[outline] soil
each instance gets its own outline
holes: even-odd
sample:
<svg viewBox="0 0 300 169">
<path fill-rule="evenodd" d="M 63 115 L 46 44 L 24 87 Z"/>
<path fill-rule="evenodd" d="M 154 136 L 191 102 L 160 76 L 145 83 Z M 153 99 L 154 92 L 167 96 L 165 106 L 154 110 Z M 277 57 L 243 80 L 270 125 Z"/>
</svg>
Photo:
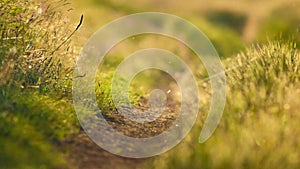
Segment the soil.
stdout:
<svg viewBox="0 0 300 169">
<path fill-rule="evenodd" d="M 104 150 L 95 143 L 88 137 L 84 131 L 79 132 L 79 133 L 69 137 L 64 140 L 62 144 L 67 151 L 67 161 L 69 164 L 70 168 L 87 169 L 144 169 L 151 158 L 142 159 L 128 158 L 118 156 Z M 178 115 L 178 111 L 180 104 L 174 99 L 175 92 L 167 96 L 167 105 L 160 117 L 153 122 L 141 123 L 134 122 L 120 116 L 116 110 L 109 112 L 109 116 L 106 115 L 106 113 L 102 113 L 106 121 L 116 130 L 128 136 L 138 138 L 145 138 L 154 136 L 159 134 L 171 126 L 176 119 Z M 141 102 L 135 107 L 141 110 L 147 110 L 149 107 L 149 103 L 145 98 L 141 98 Z"/>
<path fill-rule="evenodd" d="M 141 169 L 145 168 L 146 163 L 148 159 L 133 159 L 121 157 L 110 153 L 104 150 L 93 142 L 84 132 L 78 134 L 66 139 L 63 144 L 65 148 L 69 151 L 68 154 L 67 161 L 69 164 L 70 168 L 79 169 Z"/>
</svg>

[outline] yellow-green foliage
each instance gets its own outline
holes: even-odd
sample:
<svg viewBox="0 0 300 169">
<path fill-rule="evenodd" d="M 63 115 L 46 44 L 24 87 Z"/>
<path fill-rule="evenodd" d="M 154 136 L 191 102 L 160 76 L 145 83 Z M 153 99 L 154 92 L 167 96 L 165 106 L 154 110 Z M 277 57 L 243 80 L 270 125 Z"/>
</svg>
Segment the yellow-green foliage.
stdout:
<svg viewBox="0 0 300 169">
<path fill-rule="evenodd" d="M 0 7 L 1 18 L 0 19 L 0 68 L 1 70 L 0 77 L 5 76 L 8 81 L 2 84 L 6 84 L 13 83 L 20 87 L 37 87 L 43 90 L 53 87 L 56 89 L 60 89 L 69 87 L 65 81 L 71 71 L 71 65 L 73 58 L 74 51 L 73 47 L 69 47 L 68 43 L 60 47 L 60 45 L 64 42 L 71 31 L 67 26 L 67 19 L 61 14 L 60 7 L 68 4 L 63 1 L 49 3 L 46 1 L 42 1 L 39 3 L 29 0 L 22 1 L 12 0 L 1 0 Z M 10 70 L 6 70 L 8 64 L 10 64 Z"/>
<path fill-rule="evenodd" d="M 115 106 L 112 97 L 111 88 L 112 90 L 112 81 L 114 74 L 113 70 L 105 73 L 98 72 L 96 79 L 95 90 L 98 106 L 102 112 L 108 115 L 112 112 L 110 111 L 115 111 Z M 142 98 L 140 97 L 145 96 L 145 92 L 141 90 L 139 84 L 135 83 L 133 83 L 128 90 L 129 92 L 129 100 L 133 105 L 137 103 Z M 126 89 L 122 88 L 119 84 L 123 82 L 122 78 L 119 78 L 117 83 L 114 89 L 117 93 L 124 94 L 124 93 Z"/>
<path fill-rule="evenodd" d="M 67 75 L 71 72 L 70 68 L 73 58 L 73 47 L 68 47 L 69 43 L 62 44 L 70 32 L 64 18 L 58 8 L 66 4 L 63 0 L 53 4 L 43 3 L 37 3 L 31 0 L 18 1 L 16 0 L 0 0 L 0 98 L 0 168 L 12 168 L 16 169 L 20 168 L 67 168 L 62 152 L 54 145 L 60 142 L 68 135 L 77 131 L 79 127 L 71 103 L 58 97 L 63 93 L 65 94 L 70 91 L 70 80 Z M 42 91 L 50 91 L 47 89 L 56 90 L 55 96 L 45 95 L 41 94 Z"/>
<path fill-rule="evenodd" d="M 66 166 L 63 154 L 59 148 L 54 145 L 64 139 L 66 135 L 68 135 L 78 131 L 79 127 L 77 121 L 76 116 L 73 110 L 72 103 L 64 100 L 59 101 L 54 97 L 46 96 L 34 91 L 22 91 L 10 88 L 9 90 L 0 90 L 0 143 L 1 147 L 0 160 L 0 168 L 12 168 L 16 169 L 20 168 L 52 168 Z"/>
<path fill-rule="evenodd" d="M 288 43 L 272 42 L 266 45 L 256 46 L 239 55 L 239 56 L 226 62 L 227 68 L 235 68 L 227 73 L 228 81 L 227 80 L 228 88 L 227 101 L 223 117 L 219 126 L 213 136 L 204 144 L 197 143 L 201 125 L 197 124 L 192 133 L 184 142 L 165 155 L 154 160 L 154 167 L 159 168 L 220 169 L 236 168 L 245 169 L 259 168 L 264 169 L 274 168 L 279 169 L 297 169 L 300 165 L 300 155 L 299 151 L 300 147 L 300 130 L 298 126 L 300 119 L 298 102 L 300 95 L 300 70 L 299 66 L 300 60 L 300 53 L 296 48 L 294 43 Z"/>
</svg>

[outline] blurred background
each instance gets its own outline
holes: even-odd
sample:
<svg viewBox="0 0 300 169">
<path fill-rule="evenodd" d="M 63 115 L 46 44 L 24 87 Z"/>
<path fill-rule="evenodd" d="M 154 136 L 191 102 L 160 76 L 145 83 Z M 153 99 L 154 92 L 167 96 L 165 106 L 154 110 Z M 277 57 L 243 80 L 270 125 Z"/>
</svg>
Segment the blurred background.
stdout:
<svg viewBox="0 0 300 169">
<path fill-rule="evenodd" d="M 300 0 L 275 0 L 271 1 L 265 0 L 203 0 L 177 1 L 167 1 L 149 0 L 133 1 L 129 2 L 120 0 L 98 0 L 74 1 L 70 1 L 75 12 L 71 12 L 74 14 L 73 22 L 77 22 L 79 12 L 85 15 L 85 23 L 81 32 L 86 38 L 102 26 L 111 21 L 125 15 L 141 12 L 163 12 L 173 14 L 188 20 L 194 24 L 208 36 L 214 44 L 221 56 L 229 56 L 240 51 L 248 44 L 255 42 L 265 42 L 268 40 L 283 38 L 288 39 L 296 38 L 299 45 L 299 27 L 300 21 L 299 6 Z"/>
</svg>

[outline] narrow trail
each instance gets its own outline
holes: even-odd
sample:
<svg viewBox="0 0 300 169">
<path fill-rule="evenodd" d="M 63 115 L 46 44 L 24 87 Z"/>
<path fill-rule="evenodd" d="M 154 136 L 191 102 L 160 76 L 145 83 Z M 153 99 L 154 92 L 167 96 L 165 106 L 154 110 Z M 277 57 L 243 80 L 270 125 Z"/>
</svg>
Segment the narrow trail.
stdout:
<svg viewBox="0 0 300 169">
<path fill-rule="evenodd" d="M 72 136 L 68 138 L 63 142 L 63 146 L 68 150 L 68 154 L 67 161 L 69 164 L 70 168 L 81 169 L 144 169 L 147 161 L 146 159 L 133 159 L 121 157 L 110 153 L 104 150 L 97 145 L 83 132 L 82 132 L 77 135 Z"/>
<path fill-rule="evenodd" d="M 66 151 L 66 160 L 69 164 L 70 168 L 81 169 L 145 169 L 151 158 L 139 159 L 121 157 L 108 152 L 100 147 L 90 139 L 84 131 L 80 131 L 80 132 L 74 135 L 68 137 L 62 142 L 62 146 Z M 154 121 L 150 123 L 141 123 L 134 122 L 121 116 L 115 111 L 109 112 L 110 116 L 105 118 L 108 124 L 112 126 L 116 131 L 120 132 L 129 137 L 142 138 L 152 137 L 161 133 L 171 126 L 176 119 L 179 113 L 180 104 L 176 101 L 178 96 L 178 89 L 177 85 L 172 84 L 168 89 L 172 89 L 172 91 L 167 97 L 168 101 L 164 111 L 159 118 Z M 144 111 L 149 108 L 149 104 L 146 98 L 142 97 L 136 108 Z M 111 140 L 114 141 L 122 141 L 120 140 Z"/>
</svg>

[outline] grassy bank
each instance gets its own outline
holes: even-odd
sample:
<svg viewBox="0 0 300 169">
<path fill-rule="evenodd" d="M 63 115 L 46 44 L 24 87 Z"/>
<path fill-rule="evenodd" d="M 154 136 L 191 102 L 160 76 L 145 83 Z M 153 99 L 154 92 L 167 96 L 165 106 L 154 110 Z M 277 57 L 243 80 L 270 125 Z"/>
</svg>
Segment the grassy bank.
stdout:
<svg viewBox="0 0 300 169">
<path fill-rule="evenodd" d="M 300 92 L 300 71 L 299 67 L 300 59 L 299 51 L 296 48 L 295 43 L 281 42 L 271 42 L 268 44 L 254 47 L 226 62 L 228 68 L 236 67 L 231 71 L 227 72 L 228 82 L 227 102 L 222 120 L 214 135 L 205 144 L 198 144 L 198 139 L 203 120 L 203 116 L 199 118 L 198 124 L 193 129 L 192 134 L 182 143 L 168 153 L 154 159 L 153 167 L 158 169 L 165 168 L 191 168 L 216 169 L 239 168 L 275 168 L 282 169 L 287 167 L 293 169 L 300 167 L 299 155 L 299 139 L 300 131 L 298 125 L 300 118 L 298 107 Z M 206 104 L 206 110 L 201 111 L 205 114 L 209 110 Z"/>
<path fill-rule="evenodd" d="M 0 107 L 0 140 L 1 150 L 0 167 L 5 169 L 16 168 L 58 168 L 64 166 L 63 168 L 69 167 L 65 161 L 65 151 L 60 145 L 60 143 L 66 136 L 79 131 L 79 128 L 76 116 L 73 110 L 72 102 L 68 102 L 64 99 L 60 100 L 56 96 L 52 97 L 48 95 L 42 94 L 34 90 L 20 90 L 15 88 L 5 89 L 0 89 L 0 98 L 1 102 Z"/>
<path fill-rule="evenodd" d="M 72 30 L 65 24 L 67 20 L 59 9 L 62 6 L 66 6 L 65 2 L 51 2 L 37 3 L 33 1 L 0 0 L 0 11 L 1 15 L 0 22 L 0 114 L 0 168 L 8 169 L 15 168 L 51 168 L 68 167 L 63 150 L 60 146 L 60 142 L 68 135 L 78 131 L 79 128 L 77 120 L 70 100 L 71 85 L 70 75 L 74 61 L 75 49 L 67 39 Z"/>
</svg>

